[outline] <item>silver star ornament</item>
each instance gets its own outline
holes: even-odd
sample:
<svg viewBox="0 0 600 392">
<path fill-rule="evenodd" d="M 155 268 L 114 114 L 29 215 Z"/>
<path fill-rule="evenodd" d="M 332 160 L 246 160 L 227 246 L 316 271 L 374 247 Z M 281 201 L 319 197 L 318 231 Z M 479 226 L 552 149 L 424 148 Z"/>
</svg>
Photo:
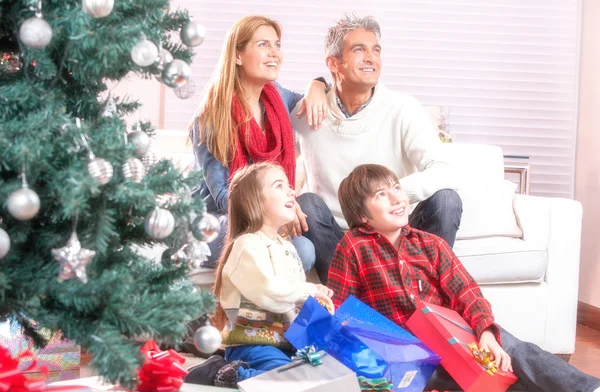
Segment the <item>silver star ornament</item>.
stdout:
<svg viewBox="0 0 600 392">
<path fill-rule="evenodd" d="M 51 250 L 52 254 L 56 260 L 60 263 L 60 270 L 58 280 L 60 282 L 76 277 L 85 284 L 88 281 L 86 269 L 87 265 L 91 263 L 96 253 L 95 251 L 83 248 L 81 246 L 76 233 L 73 231 L 65 247 Z"/>
</svg>

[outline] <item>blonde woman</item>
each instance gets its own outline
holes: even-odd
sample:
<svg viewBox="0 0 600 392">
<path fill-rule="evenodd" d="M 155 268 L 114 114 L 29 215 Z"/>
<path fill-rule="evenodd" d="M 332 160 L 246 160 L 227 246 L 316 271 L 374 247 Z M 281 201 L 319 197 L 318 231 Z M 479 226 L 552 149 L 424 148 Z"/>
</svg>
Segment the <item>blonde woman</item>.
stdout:
<svg viewBox="0 0 600 392">
<path fill-rule="evenodd" d="M 227 221 L 228 188 L 230 180 L 236 171 L 250 164 L 265 161 L 275 163 L 282 167 L 290 183 L 295 184 L 296 159 L 293 134 L 289 114 L 297 104 L 302 106 L 299 115 L 305 115 L 309 124 L 315 128 L 319 127 L 326 113 L 327 104 L 325 95 L 326 83 L 322 78 L 309 82 L 305 100 L 301 95 L 283 88 L 276 83 L 283 58 L 281 48 L 281 27 L 277 22 L 262 16 L 247 16 L 237 21 L 230 30 L 224 42 L 218 67 L 210 82 L 190 129 L 190 133 L 195 155 L 195 169 L 204 171 L 204 179 L 197 189 L 196 195 L 204 199 L 208 212 L 219 217 L 222 226 L 221 235 L 211 245 L 212 254 L 207 263 L 214 265 L 222 250 Z M 301 236 L 294 236 L 292 240 L 307 272 L 315 262 L 314 247 L 309 240 Z M 297 204 L 295 212 L 294 232 L 299 235 L 308 229 L 305 215 Z"/>
</svg>

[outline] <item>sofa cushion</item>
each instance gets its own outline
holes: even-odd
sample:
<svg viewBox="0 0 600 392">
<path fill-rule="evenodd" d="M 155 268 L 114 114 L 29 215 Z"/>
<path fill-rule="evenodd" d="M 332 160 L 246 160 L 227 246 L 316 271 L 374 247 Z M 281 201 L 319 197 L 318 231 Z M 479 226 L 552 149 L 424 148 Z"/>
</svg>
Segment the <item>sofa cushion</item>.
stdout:
<svg viewBox="0 0 600 392">
<path fill-rule="evenodd" d="M 459 229 L 456 236 L 456 240 L 465 239 L 472 239 L 502 236 L 522 238 L 522 231 L 517 222 L 513 207 L 513 200 L 517 186 L 515 183 L 503 179 L 503 181 L 490 183 L 483 185 L 475 183 L 466 184 L 458 190 L 463 206 L 463 212 Z"/>
<path fill-rule="evenodd" d="M 532 241 L 525 241 L 517 238 L 499 237 L 465 240 L 456 240 L 453 250 L 469 272 L 479 284 L 495 284 L 537 282 L 543 281 L 547 267 L 547 253 L 545 245 Z"/>
</svg>

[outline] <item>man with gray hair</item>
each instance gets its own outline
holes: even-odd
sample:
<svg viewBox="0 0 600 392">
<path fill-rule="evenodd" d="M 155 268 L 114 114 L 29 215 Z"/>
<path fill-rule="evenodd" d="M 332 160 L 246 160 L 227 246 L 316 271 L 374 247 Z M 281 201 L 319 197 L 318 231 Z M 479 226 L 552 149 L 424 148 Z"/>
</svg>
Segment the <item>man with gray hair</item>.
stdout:
<svg viewBox="0 0 600 392">
<path fill-rule="evenodd" d="M 325 41 L 326 63 L 333 76 L 334 84 L 328 94 L 328 113 L 320 130 L 315 131 L 292 115 L 293 126 L 297 132 L 297 147 L 304 159 L 307 192 L 296 199 L 307 216 L 308 231 L 303 234 L 313 242 L 316 250 L 316 270 L 322 283 L 326 284 L 329 265 L 338 242 L 348 226 L 343 217 L 337 193 L 340 182 L 358 165 L 370 163 L 383 165 L 389 168 L 401 179 L 400 184 L 408 196 L 412 206 L 420 202 L 410 215 L 409 226 L 441 236 L 452 247 L 459 226 L 462 212 L 462 203 L 456 191 L 456 178 L 450 164 L 444 160 L 441 152 L 442 144 L 432 123 L 420 103 L 414 97 L 389 90 L 379 82 L 381 66 L 380 26 L 374 18 L 347 15 L 330 28 Z M 393 214 L 409 214 L 409 209 L 393 206 Z"/>
</svg>

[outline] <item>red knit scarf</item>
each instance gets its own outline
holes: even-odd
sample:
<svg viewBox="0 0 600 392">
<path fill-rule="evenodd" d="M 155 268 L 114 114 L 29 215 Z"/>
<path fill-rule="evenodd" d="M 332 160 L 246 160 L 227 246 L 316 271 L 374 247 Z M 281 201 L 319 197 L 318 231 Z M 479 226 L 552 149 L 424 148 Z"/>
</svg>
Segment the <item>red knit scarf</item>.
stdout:
<svg viewBox="0 0 600 392">
<path fill-rule="evenodd" d="M 262 90 L 261 99 L 265 109 L 265 131 L 264 135 L 254 117 L 247 121 L 243 108 L 237 96 L 233 96 L 232 109 L 233 120 L 238 124 L 238 140 L 229 167 L 231 180 L 236 171 L 252 162 L 255 163 L 268 161 L 282 166 L 286 174 L 291 187 L 295 188 L 295 150 L 292 129 L 286 108 L 277 90 L 272 83 L 268 83 Z"/>
</svg>

